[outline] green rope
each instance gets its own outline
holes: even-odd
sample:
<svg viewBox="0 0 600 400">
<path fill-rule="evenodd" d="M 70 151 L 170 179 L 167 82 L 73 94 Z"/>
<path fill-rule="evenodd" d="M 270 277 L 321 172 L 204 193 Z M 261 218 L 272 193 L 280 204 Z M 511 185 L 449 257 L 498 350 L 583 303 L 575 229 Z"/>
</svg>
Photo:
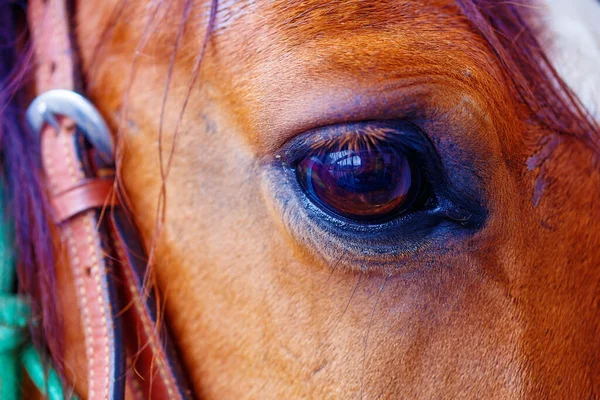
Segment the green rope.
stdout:
<svg viewBox="0 0 600 400">
<path fill-rule="evenodd" d="M 22 396 L 22 374 L 23 368 L 42 394 L 50 400 L 61 400 L 65 399 L 61 382 L 55 370 L 51 368 L 45 368 L 38 352 L 29 339 L 27 327 L 31 317 L 30 307 L 27 301 L 15 293 L 16 281 L 16 270 L 14 256 L 12 236 L 12 230 L 6 222 L 1 201 L 3 195 L 0 190 L 0 400 L 20 400 Z M 74 395 L 73 400 L 78 399 Z"/>
</svg>

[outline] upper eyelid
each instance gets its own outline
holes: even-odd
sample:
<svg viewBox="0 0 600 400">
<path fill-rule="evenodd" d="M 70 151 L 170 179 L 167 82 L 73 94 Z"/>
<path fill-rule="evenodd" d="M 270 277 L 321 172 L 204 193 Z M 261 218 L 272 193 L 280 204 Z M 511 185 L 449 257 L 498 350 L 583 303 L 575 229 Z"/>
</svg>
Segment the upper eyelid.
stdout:
<svg viewBox="0 0 600 400">
<path fill-rule="evenodd" d="M 390 137 L 394 134 L 400 134 L 405 135 L 402 139 L 396 138 L 399 142 L 403 141 L 408 148 L 417 146 L 421 140 L 430 142 L 423 131 L 417 126 L 409 121 L 401 120 L 392 120 L 378 121 L 366 121 L 325 126 L 307 131 L 293 138 L 283 145 L 280 151 L 276 152 L 276 157 L 285 163 L 289 164 L 293 164 L 307 154 L 322 149 L 330 149 L 337 145 L 343 147 L 343 135 L 348 134 L 352 131 L 352 127 L 361 127 L 363 134 L 368 135 L 367 129 L 371 129 L 373 134 L 385 132 Z M 387 140 L 387 138 L 381 136 L 376 139 L 382 141 Z M 336 133 L 336 131 L 347 130 L 343 133 Z M 425 147 L 425 143 L 420 143 L 424 146 L 417 147 Z"/>
<path fill-rule="evenodd" d="M 435 121 L 456 126 L 464 124 L 455 118 L 460 115 L 467 126 L 459 128 L 469 131 L 482 128 L 487 130 L 492 129 L 488 125 L 493 123 L 483 102 L 476 94 L 465 90 L 465 86 L 451 79 L 436 79 L 430 76 L 397 80 L 391 85 L 375 88 L 354 88 L 350 98 L 342 88 L 324 93 L 317 86 L 309 91 L 301 91 L 290 97 L 290 101 L 281 103 L 278 108 L 284 111 L 274 115 L 266 113 L 267 118 L 257 118 L 255 128 L 261 139 L 259 157 L 266 158 L 275 154 L 290 140 L 305 133 L 322 127 L 366 121 L 404 120 L 409 121 Z M 267 119 L 270 124 L 262 124 Z"/>
</svg>

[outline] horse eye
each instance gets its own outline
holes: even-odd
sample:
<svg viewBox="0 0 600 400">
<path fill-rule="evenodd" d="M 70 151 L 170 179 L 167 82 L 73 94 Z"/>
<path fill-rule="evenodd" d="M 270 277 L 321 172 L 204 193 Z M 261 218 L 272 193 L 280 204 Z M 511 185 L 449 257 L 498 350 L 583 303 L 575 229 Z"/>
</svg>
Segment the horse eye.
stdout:
<svg viewBox="0 0 600 400">
<path fill-rule="evenodd" d="M 406 151 L 390 143 L 384 141 L 374 145 L 370 143 L 356 143 L 352 146 L 344 145 L 324 151 L 318 151 L 301 159 L 297 165 L 296 172 L 300 185 L 310 200 L 317 205 L 339 216 L 358 221 L 374 223 L 394 218 L 408 211 L 419 196 L 421 186 L 421 175 L 416 164 L 412 163 Z"/>
</svg>

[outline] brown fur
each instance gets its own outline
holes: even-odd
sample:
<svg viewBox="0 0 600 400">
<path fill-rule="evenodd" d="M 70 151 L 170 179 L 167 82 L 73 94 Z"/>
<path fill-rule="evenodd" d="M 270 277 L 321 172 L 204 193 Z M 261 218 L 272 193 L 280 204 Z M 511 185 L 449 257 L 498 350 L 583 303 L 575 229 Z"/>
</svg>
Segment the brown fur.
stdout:
<svg viewBox="0 0 600 400">
<path fill-rule="evenodd" d="M 566 137 L 542 167 L 529 171 L 526 160 L 540 151 L 542 139 L 552 133 L 534 123 L 532 112 L 520 100 L 484 40 L 474 32 L 453 1 L 259 1 L 223 2 L 197 86 L 193 90 L 175 143 L 173 132 L 194 61 L 206 30 L 207 5 L 199 1 L 190 12 L 174 67 L 162 127 L 165 154 L 175 144 L 172 168 L 167 179 L 166 218 L 157 247 L 155 273 L 170 322 L 197 394 L 206 399 L 282 398 L 592 398 L 600 396 L 600 251 L 600 206 L 600 172 L 593 165 L 593 153 L 577 139 Z M 396 110 L 419 109 L 429 122 L 426 129 L 442 147 L 455 144 L 476 155 L 478 172 L 484 182 L 491 214 L 485 227 L 474 237 L 447 244 L 450 252 L 432 255 L 426 251 L 403 255 L 387 266 L 364 271 L 338 250 L 345 246 L 326 234 L 287 220 L 272 191 L 282 189 L 264 165 L 286 141 L 305 130 L 329 124 L 386 117 L 391 103 Z M 122 178 L 143 236 L 150 246 L 156 229 L 158 195 L 161 189 L 157 146 L 162 100 L 173 44 L 183 7 L 177 0 L 156 11 L 156 20 L 147 30 L 148 3 L 129 0 L 107 39 L 105 33 L 121 0 L 77 3 L 77 34 L 90 95 L 123 136 Z M 75 369 L 77 390 L 85 391 L 82 352 L 71 339 L 66 363 Z M 531 203 L 539 173 L 546 187 L 537 208 Z"/>
</svg>

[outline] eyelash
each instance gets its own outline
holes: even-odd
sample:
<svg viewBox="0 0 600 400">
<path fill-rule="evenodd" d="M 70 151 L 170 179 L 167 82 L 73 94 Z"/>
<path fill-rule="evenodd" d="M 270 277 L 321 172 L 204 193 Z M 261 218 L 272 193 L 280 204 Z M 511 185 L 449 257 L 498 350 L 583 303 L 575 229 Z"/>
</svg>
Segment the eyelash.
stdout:
<svg viewBox="0 0 600 400">
<path fill-rule="evenodd" d="M 387 140 L 400 140 L 399 136 L 402 135 L 401 144 L 405 147 L 421 153 L 429 151 L 430 144 L 417 126 L 406 122 L 390 121 L 366 121 L 353 123 L 323 127 L 305 132 L 284 145 L 280 154 L 281 160 L 290 165 L 296 165 L 301 158 L 316 150 L 324 151 L 334 149 L 346 143 L 357 145 L 361 140 L 373 142 Z"/>
</svg>

